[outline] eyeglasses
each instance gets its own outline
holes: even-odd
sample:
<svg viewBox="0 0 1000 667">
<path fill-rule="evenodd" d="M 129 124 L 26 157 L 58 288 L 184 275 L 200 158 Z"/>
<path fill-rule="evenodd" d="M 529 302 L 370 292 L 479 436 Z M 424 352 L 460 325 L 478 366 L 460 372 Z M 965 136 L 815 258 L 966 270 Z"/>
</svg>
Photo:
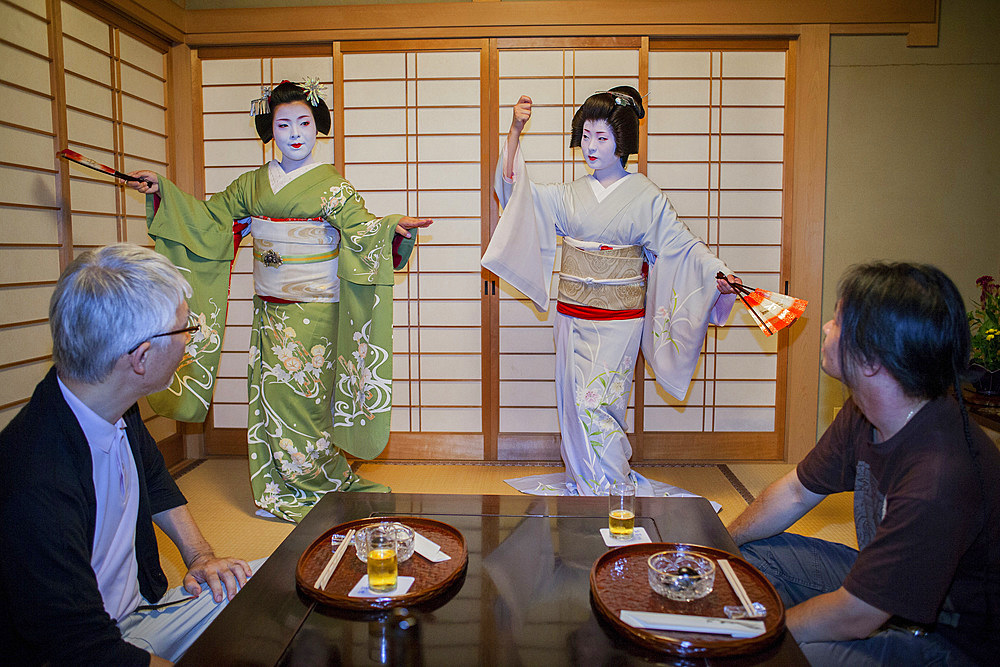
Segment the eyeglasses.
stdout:
<svg viewBox="0 0 1000 667">
<path fill-rule="evenodd" d="M 197 318 L 193 313 L 189 313 L 187 320 L 188 326 L 180 329 L 162 333 L 155 334 L 137 344 L 128 350 L 127 354 L 130 355 L 134 352 L 145 342 L 154 338 L 169 336 L 177 334 L 192 334 L 192 340 L 196 342 L 202 339 L 201 330 L 201 326 L 198 322 Z"/>
</svg>

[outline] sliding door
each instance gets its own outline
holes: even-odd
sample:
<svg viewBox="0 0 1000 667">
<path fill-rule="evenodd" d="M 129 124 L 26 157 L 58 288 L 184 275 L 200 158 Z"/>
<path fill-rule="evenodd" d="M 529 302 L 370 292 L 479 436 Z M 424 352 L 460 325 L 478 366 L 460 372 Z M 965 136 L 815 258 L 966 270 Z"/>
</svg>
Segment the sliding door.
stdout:
<svg viewBox="0 0 1000 667">
<path fill-rule="evenodd" d="M 407 270 L 397 273 L 394 294 L 394 368 L 392 434 L 385 457 L 404 459 L 473 460 L 559 460 L 559 428 L 555 405 L 552 312 L 538 313 L 522 295 L 481 269 L 479 261 L 499 212 L 492 190 L 493 167 L 519 95 L 531 95 L 535 110 L 522 142 L 530 177 L 539 182 L 568 182 L 586 174 L 578 153 L 567 148 L 574 109 L 593 92 L 626 83 L 648 93 L 639 154 L 627 168 L 647 174 L 670 198 L 686 225 L 750 285 L 783 290 L 785 237 L 783 186 L 786 104 L 785 43 L 654 42 L 644 38 L 529 40 L 452 40 L 414 43 L 346 42 L 298 56 L 227 58 L 222 50 L 201 61 L 206 194 L 220 191 L 235 177 L 274 156 L 257 138 L 246 109 L 263 84 L 314 75 L 323 83 L 333 116 L 333 136 L 319 139 L 316 156 L 338 165 L 376 215 L 399 213 L 436 220 L 422 231 Z M 725 328 L 710 327 L 689 394 L 680 402 L 659 389 L 649 368 L 639 359 L 628 415 L 628 432 L 634 441 L 635 461 L 780 459 L 783 451 L 784 335 L 765 338 L 739 304 Z M 236 453 L 245 448 L 246 406 L 245 370 L 251 315 L 252 278 L 249 252 L 242 250 L 234 267 L 226 341 L 208 441 L 209 451 Z M 229 443 L 213 451 L 213 440 Z"/>
</svg>

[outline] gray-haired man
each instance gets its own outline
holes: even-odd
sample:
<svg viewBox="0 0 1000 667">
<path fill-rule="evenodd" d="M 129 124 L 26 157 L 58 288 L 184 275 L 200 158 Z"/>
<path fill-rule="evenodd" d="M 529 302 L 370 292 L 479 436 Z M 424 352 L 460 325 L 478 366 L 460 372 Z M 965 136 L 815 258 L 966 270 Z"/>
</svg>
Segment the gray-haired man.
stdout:
<svg viewBox="0 0 1000 667">
<path fill-rule="evenodd" d="M 21 411 L 0 434 L 0 638 L 5 658 L 17 664 L 163 664 L 178 657 L 252 574 L 245 560 L 216 557 L 195 523 L 138 412 L 137 399 L 167 386 L 193 332 L 185 299 L 191 289 L 176 268 L 158 254 L 135 245 L 118 244 L 83 253 L 60 276 L 49 307 L 54 365 Z M 166 593 L 167 581 L 159 562 L 153 522 L 173 540 L 189 568 L 182 587 Z"/>
</svg>

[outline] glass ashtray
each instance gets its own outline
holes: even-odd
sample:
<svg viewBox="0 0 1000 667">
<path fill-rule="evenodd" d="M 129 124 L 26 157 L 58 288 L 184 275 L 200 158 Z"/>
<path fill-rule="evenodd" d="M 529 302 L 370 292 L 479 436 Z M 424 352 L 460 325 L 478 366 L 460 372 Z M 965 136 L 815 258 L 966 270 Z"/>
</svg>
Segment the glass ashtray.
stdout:
<svg viewBox="0 0 1000 667">
<path fill-rule="evenodd" d="M 399 522 L 390 522 L 394 528 L 396 541 L 397 563 L 401 563 L 409 559 L 414 551 L 414 533 L 413 529 Z M 363 562 L 367 562 L 366 537 L 367 526 L 356 530 L 352 541 L 358 558 Z M 331 537 L 331 541 L 334 548 L 343 540 L 343 535 L 336 534 Z"/>
<path fill-rule="evenodd" d="M 655 552 L 648 559 L 648 577 L 651 588 L 658 593 L 676 601 L 690 601 L 704 597 L 713 590 L 715 575 L 715 563 L 711 558 L 683 550 Z"/>
</svg>

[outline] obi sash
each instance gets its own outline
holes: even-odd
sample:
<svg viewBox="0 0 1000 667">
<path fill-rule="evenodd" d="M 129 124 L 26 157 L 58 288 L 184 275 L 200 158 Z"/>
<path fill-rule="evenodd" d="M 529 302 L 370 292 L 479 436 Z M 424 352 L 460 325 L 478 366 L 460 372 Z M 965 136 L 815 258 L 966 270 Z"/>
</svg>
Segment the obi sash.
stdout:
<svg viewBox="0 0 1000 667">
<path fill-rule="evenodd" d="M 323 218 L 303 219 L 276 219 L 261 217 L 251 217 L 250 232 L 253 238 L 253 272 L 255 293 L 265 299 L 289 302 L 340 302 L 340 281 L 337 275 L 340 233 Z"/>
<path fill-rule="evenodd" d="M 642 246 L 615 246 L 593 242 L 583 242 L 563 236 L 562 255 L 558 288 L 557 311 L 565 315 L 592 320 L 617 320 L 641 318 L 645 313 L 646 280 Z"/>
</svg>

